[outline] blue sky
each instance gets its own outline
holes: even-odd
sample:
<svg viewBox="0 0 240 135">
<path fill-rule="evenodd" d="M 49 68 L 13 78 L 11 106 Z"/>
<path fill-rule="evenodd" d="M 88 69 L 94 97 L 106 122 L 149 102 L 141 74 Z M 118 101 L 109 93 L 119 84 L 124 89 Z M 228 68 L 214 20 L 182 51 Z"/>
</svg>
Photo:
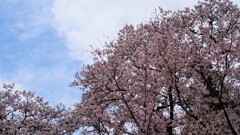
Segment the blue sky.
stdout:
<svg viewBox="0 0 240 135">
<path fill-rule="evenodd" d="M 125 24 L 138 24 L 142 22 L 148 22 L 153 15 L 154 9 L 160 6 L 166 9 L 182 9 L 187 6 L 191 6 L 197 2 L 197 0 L 117 0 L 115 1 L 107 0 L 35 0 L 0 0 L 0 83 L 16 83 L 16 89 L 24 89 L 33 91 L 38 95 L 43 97 L 50 102 L 51 105 L 55 105 L 61 102 L 69 107 L 81 99 L 81 91 L 76 88 L 68 87 L 69 83 L 74 79 L 74 75 L 76 71 L 80 70 L 83 64 L 91 63 L 91 55 L 86 51 L 90 49 L 89 45 L 96 47 L 101 47 L 105 41 L 116 39 L 117 33 Z M 240 0 L 234 0 L 233 3 L 240 5 Z"/>
</svg>

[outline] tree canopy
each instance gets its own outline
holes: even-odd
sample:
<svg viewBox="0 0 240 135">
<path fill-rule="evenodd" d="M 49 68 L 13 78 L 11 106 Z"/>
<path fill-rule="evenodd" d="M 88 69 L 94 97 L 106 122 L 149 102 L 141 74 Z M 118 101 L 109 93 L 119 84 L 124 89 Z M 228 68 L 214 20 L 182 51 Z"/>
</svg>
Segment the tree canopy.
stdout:
<svg viewBox="0 0 240 135">
<path fill-rule="evenodd" d="M 4 89 L 0 91 L 0 134 L 5 134 L 3 135 L 11 134 L 9 135 L 32 134 L 37 134 L 39 133 L 49 135 L 64 133 L 65 131 L 58 126 L 59 121 L 62 117 L 65 111 L 65 107 L 62 105 L 60 105 L 55 108 L 54 108 L 47 104 L 49 103 L 44 101 L 42 97 L 35 96 L 33 92 L 27 91 L 14 90 L 14 86 L 13 84 L 11 85 L 4 85 L 3 87 Z"/>
<path fill-rule="evenodd" d="M 155 17 L 148 23 L 139 25 L 135 27 L 131 25 L 127 25 L 119 32 L 117 40 L 106 44 L 105 49 L 97 49 L 93 52 L 94 56 L 94 63 L 89 65 L 84 66 L 82 70 L 76 74 L 76 79 L 71 85 L 78 86 L 85 90 L 81 102 L 76 105 L 76 109 L 72 111 L 72 117 L 71 121 L 75 123 L 75 128 L 86 127 L 86 132 L 96 134 L 143 134 L 147 135 L 154 134 L 186 134 L 190 133 L 195 134 L 240 134 L 240 98 L 239 83 L 240 79 L 239 75 L 240 71 L 240 11 L 238 7 L 227 0 L 206 0 L 198 3 L 193 9 L 186 8 L 178 11 L 166 11 L 160 8 Z"/>
</svg>

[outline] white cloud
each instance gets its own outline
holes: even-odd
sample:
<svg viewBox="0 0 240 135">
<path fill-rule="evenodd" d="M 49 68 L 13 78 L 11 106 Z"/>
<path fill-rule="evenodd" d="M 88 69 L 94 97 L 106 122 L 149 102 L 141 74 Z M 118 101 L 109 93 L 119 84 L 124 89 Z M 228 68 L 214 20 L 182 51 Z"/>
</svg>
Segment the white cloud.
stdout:
<svg viewBox="0 0 240 135">
<path fill-rule="evenodd" d="M 85 51 L 90 49 L 89 44 L 95 47 L 99 47 L 102 45 L 99 43 L 104 43 L 104 41 L 108 41 L 108 36 L 112 41 L 116 38 L 118 31 L 126 24 L 132 24 L 136 25 L 142 22 L 148 22 L 149 18 L 153 16 L 154 9 L 156 9 L 159 5 L 165 8 L 170 9 L 170 7 L 178 8 L 183 7 L 196 2 L 188 0 L 183 1 L 167 0 L 169 1 L 149 0 L 130 0 L 121 0 L 116 1 L 104 0 L 99 1 L 97 0 L 55 0 L 52 9 L 54 16 L 54 26 L 65 39 L 66 41 L 66 45 L 69 50 L 69 55 L 74 59 L 80 60 L 86 63 L 89 61 L 89 55 Z"/>
</svg>

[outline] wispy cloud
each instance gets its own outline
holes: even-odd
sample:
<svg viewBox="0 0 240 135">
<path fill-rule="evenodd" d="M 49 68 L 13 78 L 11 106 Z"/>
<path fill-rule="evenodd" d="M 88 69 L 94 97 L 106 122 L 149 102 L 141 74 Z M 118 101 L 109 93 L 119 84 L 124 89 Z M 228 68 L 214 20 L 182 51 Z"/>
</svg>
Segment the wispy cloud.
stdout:
<svg viewBox="0 0 240 135">
<path fill-rule="evenodd" d="M 0 14 L 2 15 L 1 19 L 3 19 L 1 22 L 5 29 L 8 29 L 10 33 L 11 32 L 17 36 L 18 36 L 19 40 L 23 40 L 23 41 L 31 39 L 40 35 L 43 30 L 47 27 L 51 26 L 51 15 L 49 11 L 51 8 L 52 3 L 47 0 L 36 1 L 20 0 L 22 1 L 14 0 L 11 0 L 7 1 L 1 2 L 0 8 L 1 8 Z"/>
</svg>

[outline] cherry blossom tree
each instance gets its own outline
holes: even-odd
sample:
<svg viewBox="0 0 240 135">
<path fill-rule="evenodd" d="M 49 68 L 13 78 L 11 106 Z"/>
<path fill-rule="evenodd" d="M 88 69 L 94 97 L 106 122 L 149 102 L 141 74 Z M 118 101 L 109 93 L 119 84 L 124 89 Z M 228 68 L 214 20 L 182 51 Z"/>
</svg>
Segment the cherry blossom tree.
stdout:
<svg viewBox="0 0 240 135">
<path fill-rule="evenodd" d="M 0 91 L 0 134 L 6 134 L 4 135 L 11 134 L 9 135 L 30 134 L 44 134 L 48 135 L 59 134 L 63 134 L 66 130 L 62 130 L 58 123 L 59 119 L 63 116 L 64 111 L 65 113 L 65 108 L 62 104 L 54 108 L 47 104 L 49 103 L 44 101 L 43 102 L 43 98 L 36 96 L 35 96 L 33 92 L 23 91 L 14 90 L 14 85 L 5 85 L 5 83 L 3 87 L 4 89 Z"/>
<path fill-rule="evenodd" d="M 156 17 L 146 24 L 141 24 L 136 27 L 129 25 L 125 26 L 120 32 L 117 40 L 106 44 L 105 49 L 97 49 L 93 52 L 94 56 L 94 63 L 83 67 L 81 71 L 76 73 L 76 78 L 71 86 L 78 86 L 85 91 L 83 95 L 80 103 L 76 104 L 75 109 L 69 112 L 67 116 L 62 120 L 62 124 L 66 126 L 66 130 L 73 131 L 79 129 L 84 129 L 85 134 L 143 134 L 147 135 L 154 134 L 231 134 L 235 135 L 240 134 L 240 34 L 240 11 L 238 7 L 228 0 L 207 0 L 198 3 L 193 9 L 186 8 L 180 11 L 166 11 L 160 8 L 156 13 Z"/>
</svg>

